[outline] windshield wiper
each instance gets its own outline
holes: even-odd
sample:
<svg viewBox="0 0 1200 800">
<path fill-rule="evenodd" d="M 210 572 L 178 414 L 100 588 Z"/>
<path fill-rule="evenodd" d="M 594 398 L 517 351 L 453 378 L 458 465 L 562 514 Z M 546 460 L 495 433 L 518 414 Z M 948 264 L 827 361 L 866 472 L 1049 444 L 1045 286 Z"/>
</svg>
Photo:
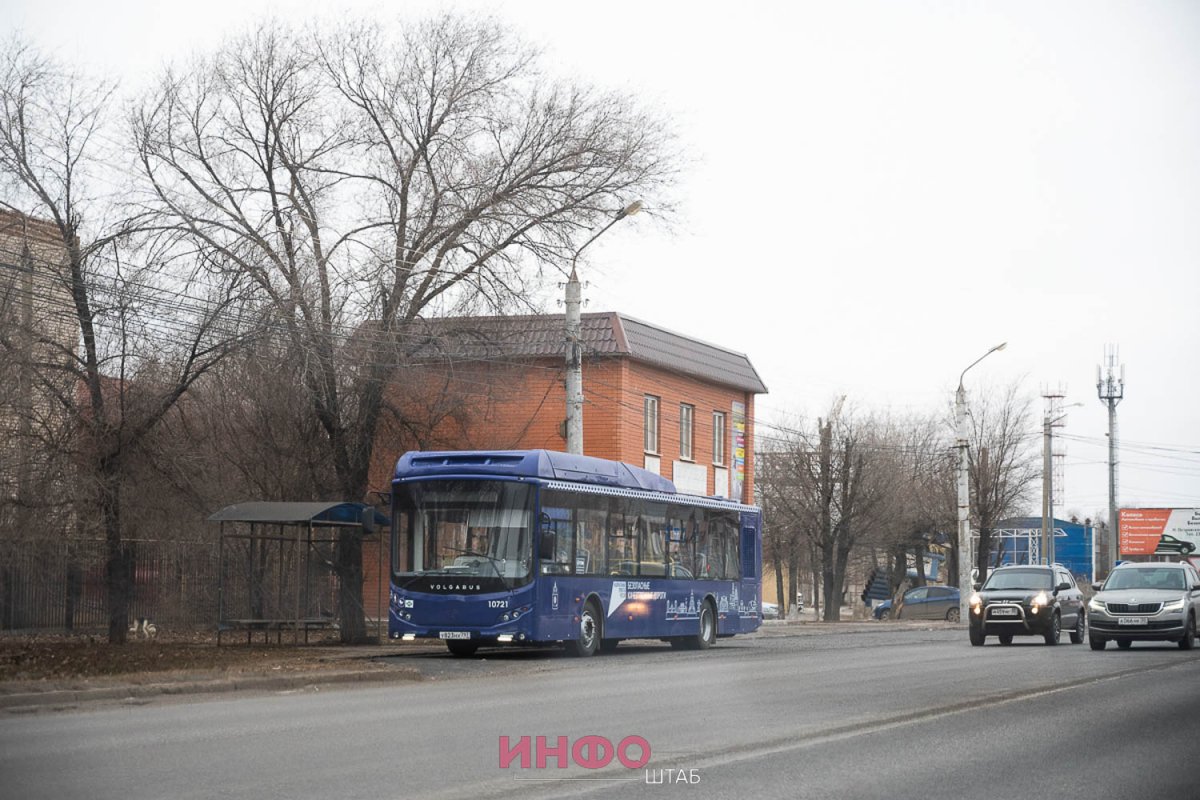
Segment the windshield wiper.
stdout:
<svg viewBox="0 0 1200 800">
<path fill-rule="evenodd" d="M 492 567 L 496 574 L 506 586 L 508 585 L 504 575 L 497 562 L 501 560 L 484 553 L 479 553 L 471 550 L 448 547 L 445 549 L 458 554 L 487 560 Z"/>
</svg>

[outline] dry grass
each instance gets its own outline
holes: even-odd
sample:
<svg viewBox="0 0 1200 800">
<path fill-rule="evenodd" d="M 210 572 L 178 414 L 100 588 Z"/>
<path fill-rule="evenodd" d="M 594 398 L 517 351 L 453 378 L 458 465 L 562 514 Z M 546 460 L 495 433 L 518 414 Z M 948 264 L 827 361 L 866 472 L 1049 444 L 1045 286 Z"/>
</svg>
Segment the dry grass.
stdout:
<svg viewBox="0 0 1200 800">
<path fill-rule="evenodd" d="M 110 645 L 103 637 L 54 635 L 0 636 L 0 692 L 14 691 L 33 682 L 53 681 L 68 684 L 103 682 L 119 679 L 128 682 L 143 683 L 184 678 L 197 679 L 256 674 L 273 674 L 344 669 L 369 669 L 382 666 L 368 660 L 379 648 L 346 648 L 327 642 L 303 645 L 282 644 L 246 644 L 244 638 L 217 646 L 215 633 L 163 634 L 152 640 L 132 640 L 124 645 Z"/>
</svg>

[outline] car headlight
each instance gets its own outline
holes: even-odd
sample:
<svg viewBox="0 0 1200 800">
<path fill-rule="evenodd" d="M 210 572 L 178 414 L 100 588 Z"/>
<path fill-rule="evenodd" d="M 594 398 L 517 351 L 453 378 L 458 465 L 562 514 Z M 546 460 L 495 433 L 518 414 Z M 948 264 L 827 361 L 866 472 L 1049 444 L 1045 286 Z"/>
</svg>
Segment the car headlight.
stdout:
<svg viewBox="0 0 1200 800">
<path fill-rule="evenodd" d="M 1031 609 L 1033 613 L 1037 614 L 1040 608 L 1049 604 L 1049 598 L 1045 592 L 1039 592 L 1031 601 L 1032 608 Z"/>
<path fill-rule="evenodd" d="M 1088 601 L 1088 607 L 1089 611 L 1100 612 L 1106 612 L 1106 605 L 1094 598 Z"/>
<path fill-rule="evenodd" d="M 1183 610 L 1184 605 L 1184 599 L 1181 598 L 1174 601 L 1164 603 L 1162 610 L 1171 612 Z"/>
<path fill-rule="evenodd" d="M 982 612 L 983 599 L 979 594 L 973 593 L 967 601 L 973 614 L 980 615 Z"/>
</svg>

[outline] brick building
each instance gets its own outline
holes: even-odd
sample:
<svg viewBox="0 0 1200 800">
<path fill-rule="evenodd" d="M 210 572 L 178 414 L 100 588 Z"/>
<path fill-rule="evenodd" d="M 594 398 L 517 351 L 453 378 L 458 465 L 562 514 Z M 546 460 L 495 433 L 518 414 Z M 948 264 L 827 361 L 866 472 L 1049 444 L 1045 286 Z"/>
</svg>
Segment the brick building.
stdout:
<svg viewBox="0 0 1200 800">
<path fill-rule="evenodd" d="M 582 315 L 584 411 L 584 454 L 640 465 L 673 481 L 682 492 L 729 497 L 747 503 L 753 502 L 754 397 L 767 389 L 747 357 L 617 313 L 607 312 Z M 396 413 L 380 427 L 371 484 L 386 493 L 396 458 L 407 449 L 565 449 L 564 318 L 560 315 L 427 320 L 419 333 L 409 334 L 437 344 L 424 347 L 419 366 L 400 371 L 387 398 Z M 428 430 L 415 439 L 411 432 L 423 415 L 429 421 Z"/>
<path fill-rule="evenodd" d="M 37 518 L 33 511 L 38 499 L 47 492 L 45 472 L 48 466 L 44 442 L 61 426 L 60 409 L 52 398 L 70 392 L 74 376 L 69 371 L 78 336 L 74 322 L 73 301 L 64 278 L 66 251 L 59 229 L 53 223 L 0 209 L 0 436 L 6 444 L 0 450 L 0 538 L 28 534 Z"/>
</svg>

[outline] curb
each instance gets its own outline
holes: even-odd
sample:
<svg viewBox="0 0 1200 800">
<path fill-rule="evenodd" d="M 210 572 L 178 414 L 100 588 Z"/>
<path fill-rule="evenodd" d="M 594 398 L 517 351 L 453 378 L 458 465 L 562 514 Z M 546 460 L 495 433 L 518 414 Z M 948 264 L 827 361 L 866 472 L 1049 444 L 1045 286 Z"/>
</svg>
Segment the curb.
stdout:
<svg viewBox="0 0 1200 800">
<path fill-rule="evenodd" d="M 0 711 L 19 713 L 50 707 L 65 707 L 87 702 L 114 700 L 133 700 L 174 695 L 229 693 L 244 691 L 280 691 L 327 685 L 358 683 L 376 683 L 422 679 L 415 670 L 400 668 L 389 668 L 369 671 L 314 672 L 283 676 L 250 676 L 193 681 L 124 685 L 73 690 L 58 690 L 0 695 Z"/>
</svg>

